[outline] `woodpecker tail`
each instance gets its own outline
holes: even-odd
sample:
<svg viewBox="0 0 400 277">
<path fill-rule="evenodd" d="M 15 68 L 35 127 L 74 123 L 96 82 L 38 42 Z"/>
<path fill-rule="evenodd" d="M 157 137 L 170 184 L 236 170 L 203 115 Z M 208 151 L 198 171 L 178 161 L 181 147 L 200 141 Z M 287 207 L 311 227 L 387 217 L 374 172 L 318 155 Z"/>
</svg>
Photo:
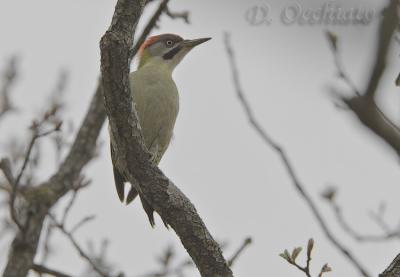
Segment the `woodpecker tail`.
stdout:
<svg viewBox="0 0 400 277">
<path fill-rule="evenodd" d="M 144 198 L 145 197 L 140 196 L 141 201 L 143 208 L 145 211 L 148 217 L 150 223 L 153 228 L 154 228 L 155 224 L 154 215 L 154 210 L 151 206 Z M 164 225 L 168 230 L 169 228 L 169 226 L 165 220 L 161 218 L 163 221 Z"/>
<path fill-rule="evenodd" d="M 143 208 L 145 211 L 148 217 L 150 223 L 153 228 L 154 228 L 155 224 L 154 217 L 154 210 L 151 206 L 144 198 L 145 197 L 140 196 L 141 201 Z"/>
<path fill-rule="evenodd" d="M 137 190 L 132 186 L 134 185 L 131 185 L 131 188 L 128 194 L 126 201 L 126 205 L 130 204 L 137 196 L 138 194 Z"/>
<path fill-rule="evenodd" d="M 151 226 L 154 228 L 155 224 L 154 215 L 154 210 L 150 204 L 141 196 L 132 184 L 131 183 L 131 188 L 128 194 L 126 200 L 126 204 L 128 205 L 129 204 L 139 195 L 143 208 L 147 215 Z M 124 202 L 125 197 L 124 188 L 124 184 L 126 181 L 122 174 L 119 171 L 114 164 L 115 158 L 115 154 L 112 146 L 112 144 L 110 148 L 111 150 L 111 156 L 113 163 L 113 168 L 114 180 L 118 196 L 121 202 Z M 166 228 L 169 229 L 168 225 L 163 219 L 163 222 Z"/>
<path fill-rule="evenodd" d="M 124 196 L 124 186 L 125 180 L 123 176 L 118 170 L 114 164 L 115 156 L 114 149 L 113 151 L 113 147 L 110 143 L 111 155 L 111 157 L 113 165 L 113 170 L 114 180 L 118 196 L 121 202 L 123 202 L 125 197 Z"/>
</svg>

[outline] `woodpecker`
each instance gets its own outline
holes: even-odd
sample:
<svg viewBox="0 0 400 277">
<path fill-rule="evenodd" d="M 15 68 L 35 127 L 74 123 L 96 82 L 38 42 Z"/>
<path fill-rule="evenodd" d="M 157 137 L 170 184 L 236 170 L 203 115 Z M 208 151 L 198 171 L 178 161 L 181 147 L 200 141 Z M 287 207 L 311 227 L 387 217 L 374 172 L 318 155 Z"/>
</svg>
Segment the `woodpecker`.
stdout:
<svg viewBox="0 0 400 277">
<path fill-rule="evenodd" d="M 139 62 L 138 69 L 129 75 L 131 92 L 142 130 L 146 147 L 152 155 L 152 163 L 158 165 L 170 142 L 179 108 L 179 95 L 177 87 L 172 77 L 172 73 L 176 67 L 182 60 L 194 47 L 211 39 L 212 38 L 204 38 L 189 40 L 185 40 L 180 36 L 173 34 L 163 34 L 150 37 L 142 44 L 139 50 Z M 114 141 L 110 132 L 111 150 L 111 157 L 113 164 L 114 181 L 119 198 L 122 203 L 125 200 L 124 185 L 127 180 L 115 165 L 116 158 L 114 148 Z M 151 206 L 138 192 L 132 184 L 126 199 L 126 204 L 130 203 L 139 195 L 144 209 L 149 219 L 151 226 L 154 227 L 154 210 Z"/>
</svg>

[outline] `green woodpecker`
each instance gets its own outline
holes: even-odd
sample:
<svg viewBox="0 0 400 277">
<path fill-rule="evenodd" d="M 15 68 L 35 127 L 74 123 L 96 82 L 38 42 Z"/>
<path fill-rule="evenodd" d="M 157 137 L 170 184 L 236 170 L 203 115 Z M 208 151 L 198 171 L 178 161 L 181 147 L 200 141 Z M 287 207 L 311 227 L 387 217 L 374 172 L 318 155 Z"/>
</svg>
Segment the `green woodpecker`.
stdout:
<svg viewBox="0 0 400 277">
<path fill-rule="evenodd" d="M 131 91 L 144 138 L 145 143 L 152 156 L 152 161 L 156 164 L 158 164 L 169 145 L 172 135 L 179 107 L 179 96 L 177 88 L 172 76 L 173 71 L 184 57 L 190 51 L 196 46 L 209 40 L 211 38 L 205 38 L 190 40 L 184 40 L 180 36 L 172 34 L 163 34 L 148 38 L 141 46 L 139 50 L 139 64 L 138 69 L 130 74 L 130 83 Z M 119 198 L 123 203 L 125 198 L 124 191 L 124 184 L 127 180 L 115 165 L 115 154 L 113 148 L 114 143 L 111 135 L 111 157 L 113 162 L 114 180 Z M 153 214 L 154 210 L 146 200 L 139 194 L 144 209 L 149 219 L 151 226 L 155 226 Z M 134 200 L 139 193 L 132 184 L 126 200 L 127 205 Z"/>
</svg>

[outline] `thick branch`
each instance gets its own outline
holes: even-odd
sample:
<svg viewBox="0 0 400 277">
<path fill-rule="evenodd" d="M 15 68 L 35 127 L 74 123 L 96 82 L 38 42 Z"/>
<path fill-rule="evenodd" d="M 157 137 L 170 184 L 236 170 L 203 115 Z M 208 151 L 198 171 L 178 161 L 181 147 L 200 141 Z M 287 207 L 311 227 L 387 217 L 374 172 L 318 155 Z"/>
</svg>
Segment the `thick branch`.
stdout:
<svg viewBox="0 0 400 277">
<path fill-rule="evenodd" d="M 133 108 L 129 85 L 129 50 L 132 43 L 132 34 L 141 13 L 145 1 L 138 1 L 118 0 L 111 25 L 103 37 L 100 44 L 101 52 L 101 62 L 102 84 L 104 91 L 106 110 L 109 118 L 111 131 L 116 143 L 117 161 L 117 166 L 133 184 L 138 180 L 141 185 L 137 189 L 169 225 L 174 229 L 197 266 L 202 276 L 212 277 L 217 276 L 233 276 L 223 256 L 219 246 L 209 233 L 194 207 L 184 194 L 156 167 L 151 164 L 150 155 L 144 144 L 138 121 L 136 112 Z"/>
<path fill-rule="evenodd" d="M 384 15 L 381 22 L 379 30 L 377 51 L 375 57 L 375 62 L 373 68 L 365 94 L 367 96 L 373 98 L 376 94 L 377 88 L 380 80 L 384 72 L 386 65 L 386 61 L 388 52 L 391 44 L 391 40 L 394 33 L 399 23 L 397 12 L 397 7 L 399 4 L 397 0 L 390 0 L 390 4 L 383 10 Z"/>
<path fill-rule="evenodd" d="M 354 97 L 349 99 L 343 99 L 348 106 L 355 114 L 362 124 L 384 141 L 396 152 L 400 155 L 400 130 L 394 123 L 390 121 L 378 107 L 373 99 L 369 97 L 363 96 L 358 97 Z"/>
<path fill-rule="evenodd" d="M 397 0 L 390 0 L 390 2 L 384 11 L 384 15 L 381 21 L 378 36 L 378 42 L 377 51 L 375 57 L 375 61 L 367 87 L 363 95 L 350 98 L 342 99 L 355 114 L 362 124 L 383 140 L 399 154 L 400 154 L 400 129 L 380 110 L 375 102 L 375 99 L 379 82 L 385 70 L 387 56 L 390 49 L 391 40 L 396 29 L 399 23 L 399 18 L 397 13 L 397 9 L 399 4 Z M 358 91 L 353 88 L 354 92 L 358 95 Z"/>
<path fill-rule="evenodd" d="M 380 277 L 396 277 L 400 276 L 400 255 L 399 253 L 388 267 L 383 273 L 378 276 Z"/>
</svg>

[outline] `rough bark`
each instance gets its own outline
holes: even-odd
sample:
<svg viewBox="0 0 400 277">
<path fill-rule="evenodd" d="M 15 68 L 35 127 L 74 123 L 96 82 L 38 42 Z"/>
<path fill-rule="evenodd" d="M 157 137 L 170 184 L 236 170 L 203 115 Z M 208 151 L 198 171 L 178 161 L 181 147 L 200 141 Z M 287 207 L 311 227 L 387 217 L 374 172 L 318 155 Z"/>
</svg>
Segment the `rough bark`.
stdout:
<svg viewBox="0 0 400 277">
<path fill-rule="evenodd" d="M 378 276 L 380 277 L 396 277 L 400 276 L 400 255 L 399 253 L 388 267 L 383 273 Z"/>
<path fill-rule="evenodd" d="M 219 246 L 211 236 L 194 207 L 186 196 L 155 166 L 150 161 L 150 155 L 144 144 L 136 112 L 132 104 L 132 97 L 130 93 L 128 74 L 129 74 L 129 50 L 132 43 L 132 34 L 145 1 L 139 1 L 119 0 L 117 4 L 111 25 L 101 40 L 100 46 L 101 50 L 101 62 L 102 84 L 104 92 L 106 110 L 109 118 L 111 131 L 116 143 L 117 168 L 134 184 L 137 179 L 140 184 L 137 189 L 168 224 L 174 229 L 202 275 L 207 277 L 222 276 L 233 276 L 223 256 Z"/>
</svg>

